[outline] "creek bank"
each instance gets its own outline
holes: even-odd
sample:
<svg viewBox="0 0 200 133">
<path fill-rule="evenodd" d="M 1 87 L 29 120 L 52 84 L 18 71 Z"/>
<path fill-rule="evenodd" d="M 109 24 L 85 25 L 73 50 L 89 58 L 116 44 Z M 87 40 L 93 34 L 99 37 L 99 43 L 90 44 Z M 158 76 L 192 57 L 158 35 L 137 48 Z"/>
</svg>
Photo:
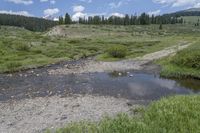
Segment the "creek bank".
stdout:
<svg viewBox="0 0 200 133">
<path fill-rule="evenodd" d="M 82 62 L 74 64 L 67 64 L 62 67 L 55 69 L 49 69 L 48 71 L 50 75 L 59 75 L 76 74 L 86 73 L 105 72 L 119 71 L 138 70 L 143 70 L 146 65 L 153 61 L 157 60 L 164 57 L 174 54 L 176 54 L 176 52 L 186 48 L 190 46 L 191 44 L 192 43 L 182 42 L 181 44 L 166 48 L 163 50 L 148 54 L 141 57 L 135 58 L 137 59 L 129 59 L 120 61 L 110 62 L 97 61 L 93 59 L 83 60 Z"/>
<path fill-rule="evenodd" d="M 16 101 L 11 100 L 4 102 L 0 102 L 0 132 L 3 133 L 41 133 L 47 128 L 51 128 L 53 129 L 64 126 L 68 123 L 73 122 L 77 122 L 83 120 L 99 121 L 102 117 L 106 115 L 110 116 L 114 116 L 119 113 L 124 112 L 128 113 L 131 108 L 137 107 L 137 105 L 129 106 L 126 99 L 109 97 L 100 96 L 96 96 L 84 95 L 86 96 L 78 95 L 69 97 L 61 98 L 57 96 L 29 99 Z"/>
</svg>

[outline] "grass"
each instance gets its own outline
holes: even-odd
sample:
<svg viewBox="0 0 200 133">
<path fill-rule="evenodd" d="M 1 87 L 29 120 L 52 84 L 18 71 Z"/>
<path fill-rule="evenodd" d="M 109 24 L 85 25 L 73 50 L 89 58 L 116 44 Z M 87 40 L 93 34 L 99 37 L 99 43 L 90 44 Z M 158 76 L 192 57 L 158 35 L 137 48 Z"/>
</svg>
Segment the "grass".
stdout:
<svg viewBox="0 0 200 133">
<path fill-rule="evenodd" d="M 149 53 L 157 51 L 170 46 L 178 44 L 181 41 L 188 41 L 193 40 L 197 38 L 199 33 L 198 28 L 191 25 L 163 25 L 163 29 L 161 32 L 159 29 L 159 25 L 139 26 L 119 26 L 101 25 L 97 26 L 93 25 L 71 25 L 67 26 L 62 26 L 64 33 L 67 37 L 59 36 L 45 36 L 46 32 L 33 32 L 20 28 L 4 26 L 1 26 L 0 33 L 0 73 L 4 72 L 8 72 L 25 69 L 41 66 L 61 61 L 62 60 L 76 60 L 81 58 L 85 58 L 91 56 L 97 55 L 97 60 L 111 61 L 120 60 L 124 58 L 114 58 L 105 52 L 109 47 L 113 47 L 116 45 L 121 45 L 128 48 L 127 53 L 125 58 L 134 58 Z M 21 64 L 19 65 L 11 65 L 12 67 L 8 64 Z M 192 29 L 197 29 L 193 32 Z"/>
<path fill-rule="evenodd" d="M 192 96 L 178 96 L 167 98 L 161 99 L 160 101 L 152 103 L 149 107 L 145 108 L 141 108 L 133 110 L 133 115 L 120 114 L 114 118 L 107 117 L 103 118 L 100 122 L 86 122 L 82 121 L 82 122 L 68 124 L 65 128 L 57 129 L 55 133 L 178 133 L 200 133 L 200 125 L 199 127 L 200 121 L 200 96 L 194 95 Z M 46 133 L 52 133 L 49 129 Z"/>
<path fill-rule="evenodd" d="M 161 76 L 165 77 L 174 78 L 195 78 L 200 79 L 200 45 L 199 40 L 198 42 L 194 44 L 188 48 L 183 50 L 179 52 L 174 56 L 169 57 L 164 59 L 162 59 L 159 61 L 158 62 L 162 67 Z"/>
<path fill-rule="evenodd" d="M 114 58 L 122 58 L 126 57 L 127 51 L 127 47 L 123 45 L 118 45 L 110 47 L 107 51 L 108 55 L 109 55 Z"/>
<path fill-rule="evenodd" d="M 193 25 L 197 23 L 198 22 L 198 18 L 199 20 L 200 18 L 199 16 L 184 16 L 180 18 L 183 18 L 184 21 L 189 24 L 193 24 Z"/>
</svg>

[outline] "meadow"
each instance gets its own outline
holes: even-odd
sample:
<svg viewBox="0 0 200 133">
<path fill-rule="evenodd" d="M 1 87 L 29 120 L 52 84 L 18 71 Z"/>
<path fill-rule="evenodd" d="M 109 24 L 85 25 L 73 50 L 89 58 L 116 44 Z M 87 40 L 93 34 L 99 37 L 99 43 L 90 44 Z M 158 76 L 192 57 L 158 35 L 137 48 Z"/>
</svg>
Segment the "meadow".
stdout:
<svg viewBox="0 0 200 133">
<path fill-rule="evenodd" d="M 30 68 L 35 68 L 41 66 L 47 65 L 61 61 L 66 60 L 76 60 L 90 56 L 96 56 L 96 59 L 99 60 L 110 61 L 121 60 L 121 58 L 114 58 L 110 56 L 107 52 L 108 49 L 114 46 L 118 45 L 122 45 L 128 49 L 126 56 L 122 59 L 133 58 L 140 56 L 163 49 L 163 48 L 179 44 L 185 41 L 190 42 L 196 39 L 199 36 L 197 35 L 200 31 L 200 28 L 195 27 L 192 25 L 164 25 L 163 30 L 159 30 L 159 25 L 135 26 L 122 26 L 100 25 L 79 25 L 77 24 L 75 25 L 60 26 L 63 32 L 56 35 L 47 35 L 51 31 L 41 32 L 33 32 L 20 28 L 4 26 L 1 26 L 0 31 L 0 72 L 10 72 L 22 70 Z"/>
</svg>

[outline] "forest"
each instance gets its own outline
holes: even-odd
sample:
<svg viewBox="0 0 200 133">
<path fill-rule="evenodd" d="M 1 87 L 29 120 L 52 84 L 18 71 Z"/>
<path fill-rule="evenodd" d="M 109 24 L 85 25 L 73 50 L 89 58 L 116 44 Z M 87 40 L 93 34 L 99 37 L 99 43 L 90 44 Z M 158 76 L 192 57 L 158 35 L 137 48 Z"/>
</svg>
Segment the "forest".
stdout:
<svg viewBox="0 0 200 133">
<path fill-rule="evenodd" d="M 102 16 L 92 16 L 81 18 L 79 18 L 78 22 L 73 22 L 71 19 L 71 18 L 67 12 L 64 18 L 61 15 L 59 18 L 59 24 L 68 24 L 72 23 L 87 24 L 91 24 L 95 25 L 102 24 L 107 25 L 105 24 L 114 25 L 141 25 L 158 24 L 170 24 L 183 23 L 183 19 L 175 16 L 168 15 L 164 15 L 160 16 L 150 15 L 146 13 L 143 13 L 140 15 L 139 16 L 135 14 L 136 15 L 130 15 L 126 14 L 124 17 L 112 16 L 108 17 Z"/>
<path fill-rule="evenodd" d="M 40 18 L 35 17 L 31 17 L 16 15 L 4 14 L 0 14 L 0 25 L 14 26 L 21 27 L 27 29 L 31 31 L 45 31 L 50 28 L 54 27 L 56 25 L 61 24 L 59 25 L 66 24 L 72 24 L 76 23 L 83 24 L 90 24 L 97 25 L 101 24 L 106 25 L 140 25 L 159 24 L 169 24 L 184 23 L 183 19 L 176 16 L 167 15 L 157 16 L 151 15 L 151 16 L 145 13 L 140 14 L 142 15 L 137 16 L 136 14 L 134 15 L 130 15 L 126 14 L 124 17 L 112 16 L 108 17 L 102 16 L 91 16 L 83 18 L 79 18 L 79 20 L 77 21 L 73 21 L 71 17 L 67 12 L 64 17 L 60 16 L 59 18 L 59 22 L 51 20 Z"/>
<path fill-rule="evenodd" d="M 44 31 L 58 24 L 57 23 L 57 22 L 50 20 L 34 17 L 30 17 L 18 15 L 4 14 L 0 14 L 0 25 L 14 26 L 21 27 L 27 29 L 31 31 Z"/>
</svg>

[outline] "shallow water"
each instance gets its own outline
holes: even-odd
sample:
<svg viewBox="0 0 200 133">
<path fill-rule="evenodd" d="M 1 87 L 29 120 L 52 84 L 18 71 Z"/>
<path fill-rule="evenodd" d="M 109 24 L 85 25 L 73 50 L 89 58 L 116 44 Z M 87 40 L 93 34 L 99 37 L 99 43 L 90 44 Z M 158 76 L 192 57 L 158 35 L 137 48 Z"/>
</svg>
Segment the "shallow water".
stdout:
<svg viewBox="0 0 200 133">
<path fill-rule="evenodd" d="M 42 68 L 43 69 L 38 69 L 26 71 L 27 72 L 16 73 L 12 75 L 0 74 L 0 101 L 6 101 L 12 99 L 17 100 L 27 98 L 42 97 L 56 95 L 63 96 L 67 96 L 71 94 L 89 94 L 96 95 L 111 96 L 130 99 L 131 100 L 155 100 L 165 96 L 168 96 L 178 94 L 200 94 L 200 80 L 184 80 L 178 81 L 167 79 L 160 78 L 158 74 L 154 74 L 145 72 L 124 72 L 102 73 L 93 73 L 83 74 L 57 75 L 49 75 L 46 69 Z"/>
</svg>

